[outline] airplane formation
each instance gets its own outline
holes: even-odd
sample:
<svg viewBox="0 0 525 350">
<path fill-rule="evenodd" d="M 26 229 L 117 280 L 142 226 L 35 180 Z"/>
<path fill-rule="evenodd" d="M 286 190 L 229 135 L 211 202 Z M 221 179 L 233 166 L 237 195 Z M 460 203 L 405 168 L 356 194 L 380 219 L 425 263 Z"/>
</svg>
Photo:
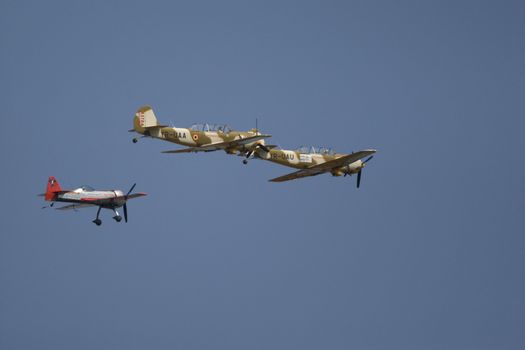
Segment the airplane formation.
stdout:
<svg viewBox="0 0 525 350">
<path fill-rule="evenodd" d="M 276 145 L 265 145 L 265 140 L 272 135 L 260 133 L 257 127 L 247 131 L 239 131 L 233 130 L 227 125 L 205 124 L 195 124 L 188 128 L 175 127 L 159 124 L 151 106 L 142 106 L 136 111 L 133 121 L 133 129 L 128 131 L 139 133 L 141 138 L 148 137 L 167 141 L 186 147 L 174 150 L 162 151 L 169 154 L 184 153 L 209 152 L 223 150 L 228 154 L 232 154 L 244 157 L 243 163 L 247 164 L 249 159 L 260 159 L 293 168 L 299 169 L 294 172 L 268 180 L 272 182 L 281 182 L 329 173 L 333 176 L 351 176 L 357 173 L 357 188 L 359 188 L 363 169 L 377 151 L 373 149 L 366 149 L 347 154 L 337 153 L 329 148 L 303 146 L 295 150 L 279 149 Z M 50 176 L 48 182 L 45 194 L 40 194 L 50 203 L 49 208 L 57 202 L 71 203 L 55 209 L 62 210 L 74 210 L 86 207 L 98 207 L 96 218 L 92 221 L 98 226 L 102 224 L 99 215 L 102 208 L 112 210 L 114 214 L 113 219 L 117 222 L 122 221 L 122 216 L 118 213 L 117 208 L 123 208 L 125 222 L 128 222 L 127 200 L 143 196 L 147 193 L 132 193 L 135 183 L 126 194 L 120 190 L 96 190 L 88 186 L 82 186 L 73 190 L 63 190 L 54 176 Z M 132 143 L 137 143 L 139 138 L 135 137 Z"/>
</svg>

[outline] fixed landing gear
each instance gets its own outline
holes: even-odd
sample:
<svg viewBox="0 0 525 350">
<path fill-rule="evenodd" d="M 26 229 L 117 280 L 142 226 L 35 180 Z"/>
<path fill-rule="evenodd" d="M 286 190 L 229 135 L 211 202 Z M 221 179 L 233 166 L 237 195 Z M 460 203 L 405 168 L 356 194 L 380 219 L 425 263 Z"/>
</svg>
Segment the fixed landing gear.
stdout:
<svg viewBox="0 0 525 350">
<path fill-rule="evenodd" d="M 133 138 L 132 141 L 133 143 L 137 143 L 138 141 L 138 139 L 137 138 Z"/>
<path fill-rule="evenodd" d="M 96 219 L 91 222 L 95 223 L 98 227 L 99 226 L 103 223 L 102 222 L 99 218 L 100 210 L 101 212 L 101 207 L 99 207 L 97 212 Z"/>
<path fill-rule="evenodd" d="M 116 222 L 121 222 L 122 218 L 116 209 L 113 209 L 113 212 L 115 213 L 115 217 L 114 215 L 113 218 Z"/>
<path fill-rule="evenodd" d="M 102 208 L 103 207 L 99 207 L 97 213 L 95 220 L 91 221 L 94 223 L 98 226 L 102 225 L 102 221 L 103 220 L 99 219 L 99 215 Z M 118 212 L 116 209 L 112 208 L 113 211 L 115 215 L 113 218 L 116 222 L 120 222 L 122 221 L 122 217 Z"/>
<path fill-rule="evenodd" d="M 246 154 L 246 158 L 243 160 L 243 164 L 246 164 L 244 165 L 248 164 L 248 159 L 253 155 L 254 151 L 250 151 Z"/>
</svg>

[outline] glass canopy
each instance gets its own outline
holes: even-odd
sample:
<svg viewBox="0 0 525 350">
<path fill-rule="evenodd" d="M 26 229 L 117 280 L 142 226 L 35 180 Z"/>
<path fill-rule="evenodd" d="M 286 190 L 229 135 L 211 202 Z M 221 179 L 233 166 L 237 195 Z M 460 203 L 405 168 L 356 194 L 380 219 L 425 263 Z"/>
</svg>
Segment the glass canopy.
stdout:
<svg viewBox="0 0 525 350">
<path fill-rule="evenodd" d="M 308 146 L 300 146 L 296 151 L 296 152 L 306 154 L 313 154 L 330 155 L 334 155 L 335 151 L 331 148 L 324 147 Z"/>
<path fill-rule="evenodd" d="M 191 130 L 205 132 L 217 132 L 228 133 L 232 130 L 231 129 L 228 125 L 224 124 L 213 124 L 204 123 L 200 124 L 193 124 L 190 128 Z"/>
</svg>

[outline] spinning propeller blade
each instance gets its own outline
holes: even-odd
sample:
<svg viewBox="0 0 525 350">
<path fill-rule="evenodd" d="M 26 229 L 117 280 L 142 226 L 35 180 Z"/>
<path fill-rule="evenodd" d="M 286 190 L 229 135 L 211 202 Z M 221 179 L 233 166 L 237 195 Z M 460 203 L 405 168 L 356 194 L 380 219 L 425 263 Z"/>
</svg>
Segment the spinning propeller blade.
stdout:
<svg viewBox="0 0 525 350">
<path fill-rule="evenodd" d="M 127 198 L 131 192 L 132 192 L 136 185 L 136 182 L 130 189 L 126 195 L 126 200 Z"/>
<path fill-rule="evenodd" d="M 361 187 L 360 186 L 362 171 L 362 167 L 361 169 L 358 173 L 357 178 L 357 188 Z M 372 155 L 362 162 L 363 163 L 363 167 L 364 167 L 364 163 L 365 164 L 373 158 L 373 155 Z"/>
<path fill-rule="evenodd" d="M 133 184 L 133 185 L 125 196 L 125 199 L 126 201 L 123 206 L 124 214 L 124 218 L 126 223 L 128 222 L 128 218 L 127 205 L 128 196 L 129 196 L 135 187 L 136 185 L 136 183 Z"/>
<path fill-rule="evenodd" d="M 258 147 L 260 147 L 262 149 L 266 152 L 270 152 L 270 149 L 264 145 L 262 144 L 258 144 L 257 148 Z"/>
</svg>

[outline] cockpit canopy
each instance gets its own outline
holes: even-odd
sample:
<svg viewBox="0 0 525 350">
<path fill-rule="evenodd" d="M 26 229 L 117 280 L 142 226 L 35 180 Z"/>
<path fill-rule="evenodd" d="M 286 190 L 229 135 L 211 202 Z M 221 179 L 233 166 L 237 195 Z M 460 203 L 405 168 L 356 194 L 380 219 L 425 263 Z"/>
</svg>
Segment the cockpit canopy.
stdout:
<svg viewBox="0 0 525 350">
<path fill-rule="evenodd" d="M 311 154 L 330 155 L 334 155 L 335 151 L 331 148 L 324 147 L 308 146 L 302 146 L 295 150 L 299 153 L 306 154 Z"/>
<path fill-rule="evenodd" d="M 85 185 L 82 186 L 74 190 L 74 192 L 91 192 L 96 190 L 93 187 Z"/>
<path fill-rule="evenodd" d="M 228 125 L 224 124 L 213 124 L 204 123 L 200 124 L 193 124 L 190 129 L 195 131 L 208 132 L 217 132 L 228 133 L 232 130 L 231 129 Z"/>
</svg>

